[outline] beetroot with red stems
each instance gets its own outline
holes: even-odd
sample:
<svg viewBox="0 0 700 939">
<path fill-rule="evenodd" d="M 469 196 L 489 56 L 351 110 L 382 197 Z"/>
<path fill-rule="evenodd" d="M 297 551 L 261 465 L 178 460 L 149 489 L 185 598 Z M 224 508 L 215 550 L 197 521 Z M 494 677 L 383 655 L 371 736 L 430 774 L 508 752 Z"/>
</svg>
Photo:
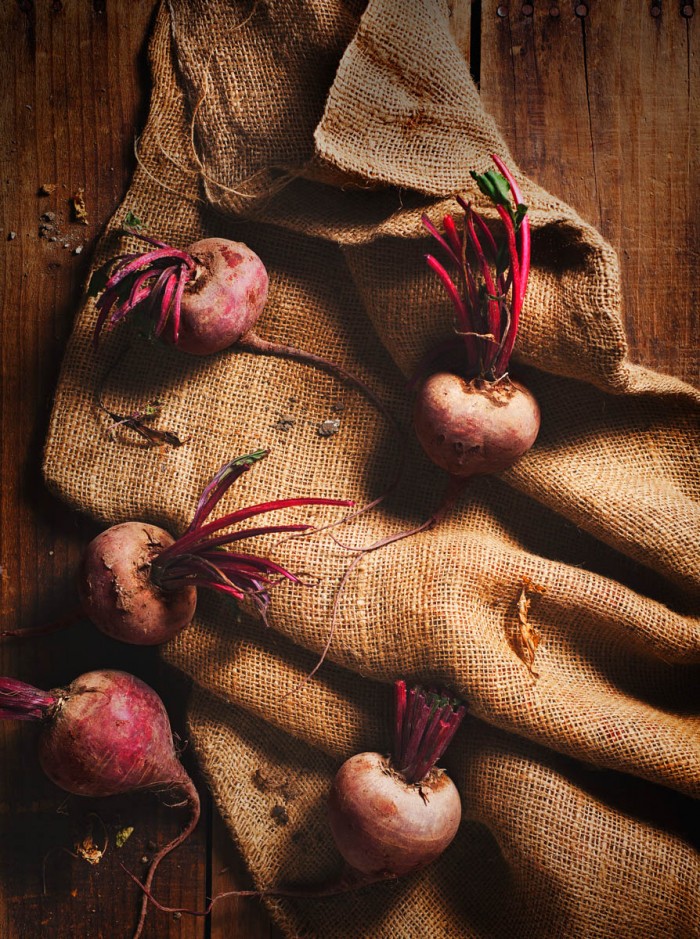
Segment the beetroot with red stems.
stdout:
<svg viewBox="0 0 700 939">
<path fill-rule="evenodd" d="M 149 243 L 153 250 L 120 255 L 110 259 L 92 275 L 88 296 L 95 297 L 98 314 L 93 333 L 93 346 L 97 347 L 103 330 L 114 326 L 128 317 L 141 316 L 153 337 L 173 344 L 184 352 L 205 357 L 233 346 L 244 352 L 293 359 L 323 370 L 360 391 L 400 433 L 395 420 L 381 400 L 364 381 L 323 356 L 258 336 L 254 329 L 267 301 L 269 283 L 266 269 L 260 257 L 244 244 L 221 238 L 209 238 L 198 241 L 185 250 L 178 249 L 128 226 L 121 231 Z M 101 407 L 119 423 L 143 430 L 143 415 L 115 415 L 100 400 Z M 179 446 L 181 442 L 176 435 L 160 433 L 160 441 Z"/>
<path fill-rule="evenodd" d="M 148 789 L 182 795 L 182 803 L 187 805 L 190 817 L 186 826 L 177 837 L 158 851 L 151 860 L 145 884 L 146 889 L 150 890 L 156 870 L 163 858 L 186 840 L 197 824 L 200 813 L 200 799 L 195 787 L 178 758 L 167 713 L 159 696 L 143 681 L 125 672 L 106 670 L 85 673 L 67 687 L 45 692 L 12 678 L 0 678 L 0 719 L 43 721 L 39 740 L 39 761 L 48 778 L 68 793 L 95 798 Z M 149 900 L 145 893 L 133 939 L 141 936 Z"/>
<path fill-rule="evenodd" d="M 161 528 L 146 523 L 130 522 L 115 525 L 98 535 L 87 547 L 81 565 L 78 587 L 82 610 L 100 630 L 115 639 L 141 645 L 154 645 L 167 641 L 188 625 L 194 615 L 198 586 L 219 591 L 239 601 L 248 598 L 254 602 L 264 620 L 270 600 L 269 590 L 278 580 L 300 583 L 296 575 L 270 559 L 257 555 L 230 550 L 230 546 L 239 541 L 267 534 L 308 531 L 312 526 L 302 523 L 248 527 L 229 532 L 222 530 L 253 517 L 289 507 L 316 505 L 352 506 L 352 501 L 310 497 L 280 499 L 236 510 L 216 520 L 207 522 L 209 515 L 233 482 L 268 454 L 264 449 L 226 463 L 204 490 L 188 530 L 177 540 Z"/>
<path fill-rule="evenodd" d="M 482 217 L 469 204 L 457 198 L 466 214 L 461 234 L 451 216 L 444 216 L 444 235 L 424 216 L 424 223 L 459 272 L 457 285 L 437 258 L 427 254 L 426 260 L 441 280 L 455 308 L 460 354 L 455 362 L 454 347 L 440 353 L 450 364 L 419 382 L 413 412 L 414 429 L 423 448 L 434 463 L 459 478 L 502 471 L 511 465 L 534 444 L 540 425 L 540 411 L 533 394 L 507 374 L 530 272 L 530 231 L 526 208 L 515 180 L 498 156 L 492 157 L 500 172 L 490 171 L 483 175 L 471 174 L 479 187 L 495 204 L 506 238 L 499 244 Z"/>
<path fill-rule="evenodd" d="M 418 686 L 408 691 L 404 680 L 395 683 L 396 713 L 395 739 L 391 758 L 372 751 L 355 755 L 343 764 L 333 780 L 328 802 L 329 820 L 332 834 L 339 851 L 351 869 L 368 880 L 402 876 L 425 867 L 444 851 L 456 835 L 461 819 L 461 803 L 456 787 L 444 771 L 435 766 L 457 730 L 465 711 L 461 704 L 443 693 L 425 690 Z"/>
<path fill-rule="evenodd" d="M 102 329 L 107 325 L 114 325 L 133 312 L 141 312 L 151 319 L 154 337 L 167 339 L 184 351 L 196 355 L 212 354 L 233 345 L 249 332 L 261 314 L 267 300 L 268 274 L 259 256 L 244 244 L 220 238 L 202 239 L 183 251 L 134 230 L 128 230 L 131 235 L 143 239 L 154 247 L 150 252 L 127 254 L 111 260 L 93 276 L 89 291 L 97 300 L 98 317 L 94 334 L 94 344 L 98 343 Z"/>
</svg>

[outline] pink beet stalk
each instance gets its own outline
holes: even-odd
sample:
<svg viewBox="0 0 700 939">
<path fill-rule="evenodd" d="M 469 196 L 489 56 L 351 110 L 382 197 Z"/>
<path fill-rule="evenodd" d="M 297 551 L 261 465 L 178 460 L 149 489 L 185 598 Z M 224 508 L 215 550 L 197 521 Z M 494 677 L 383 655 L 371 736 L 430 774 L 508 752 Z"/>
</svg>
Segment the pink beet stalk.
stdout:
<svg viewBox="0 0 700 939">
<path fill-rule="evenodd" d="M 43 691 L 25 683 L 8 677 L 1 677 L 0 682 L 0 719 L 25 720 L 40 720 L 46 717 L 57 704 L 58 699 L 55 695 Z"/>
<path fill-rule="evenodd" d="M 429 255 L 425 258 L 439 276 L 458 313 L 459 333 L 469 333 L 465 338 L 467 376 L 497 379 L 506 374 L 515 341 L 529 274 L 530 256 L 530 226 L 517 184 L 502 160 L 495 155 L 493 159 L 502 176 L 492 171 L 482 175 L 472 174 L 481 190 L 493 200 L 502 222 L 505 236 L 501 244 L 497 241 L 483 218 L 459 196 L 457 200 L 465 212 L 462 236 L 450 215 L 444 219 L 444 237 L 425 216 L 424 225 L 444 250 L 449 261 L 458 268 L 463 294 L 444 268 Z M 475 278 L 474 269 L 478 272 L 478 283 Z"/>
<path fill-rule="evenodd" d="M 472 175 L 479 188 L 494 203 L 500 222 L 501 234 L 497 238 L 482 217 L 459 194 L 456 198 L 464 213 L 461 237 L 452 217 L 445 217 L 443 236 L 425 216 L 424 225 L 445 253 L 447 262 L 459 271 L 455 280 L 432 255 L 425 255 L 430 268 L 437 273 L 456 311 L 456 332 L 461 336 L 422 358 L 421 369 L 424 373 L 429 365 L 438 369 L 417 384 L 413 414 L 413 427 L 426 454 L 439 466 L 458 479 L 506 470 L 533 445 L 540 427 L 539 406 L 529 390 L 509 376 L 508 369 L 516 339 L 528 281 L 530 262 L 530 230 L 526 207 L 513 176 L 499 157 L 493 156 L 498 171 Z"/>
<path fill-rule="evenodd" d="M 396 731 L 392 759 L 394 768 L 410 783 L 417 783 L 424 779 L 443 754 L 466 713 L 464 706 L 445 692 L 426 690 L 418 685 L 407 692 L 406 681 L 400 680 L 395 683 Z"/>
</svg>

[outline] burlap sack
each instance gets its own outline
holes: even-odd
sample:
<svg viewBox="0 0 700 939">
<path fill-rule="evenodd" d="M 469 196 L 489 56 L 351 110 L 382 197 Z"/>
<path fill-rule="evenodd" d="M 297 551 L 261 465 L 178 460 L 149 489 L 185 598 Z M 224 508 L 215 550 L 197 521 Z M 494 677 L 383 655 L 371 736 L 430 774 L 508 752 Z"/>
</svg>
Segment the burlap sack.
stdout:
<svg viewBox="0 0 700 939">
<path fill-rule="evenodd" d="M 197 621 L 165 650 L 166 659 L 193 678 L 190 730 L 215 798 L 259 885 L 322 880 L 340 868 L 325 820 L 324 796 L 340 760 L 361 748 L 388 748 L 390 680 L 398 676 L 445 682 L 466 698 L 471 714 L 445 762 L 462 792 L 465 822 L 447 855 L 419 876 L 334 899 L 274 902 L 270 907 L 291 937 L 700 936 L 700 862 L 688 839 L 687 811 L 700 790 L 700 742 L 696 708 L 700 629 L 693 605 L 699 594 L 698 394 L 686 385 L 627 363 L 615 254 L 592 228 L 526 178 L 521 180 L 533 222 L 533 275 L 514 367 L 538 396 L 544 418 L 536 447 L 502 478 L 476 480 L 440 527 L 366 556 L 348 581 L 328 659 L 316 678 L 283 700 L 313 666 L 327 639 L 333 598 L 352 556 L 325 533 L 276 546 L 275 557 L 318 582 L 315 587 L 274 589 L 270 629 L 212 595 L 201 598 Z M 183 246 L 207 233 L 245 240 L 265 259 L 272 280 L 261 333 L 329 356 L 368 381 L 406 425 L 409 400 L 403 381 L 421 355 L 451 331 L 449 304 L 420 257 L 426 248 L 420 213 L 439 219 L 457 190 L 482 205 L 468 172 L 488 168 L 490 151 L 514 160 L 479 101 L 439 0 L 339 0 L 171 1 L 160 10 L 151 44 L 154 93 L 133 185 L 100 244 L 96 265 L 115 251 L 117 228 L 128 208 L 161 237 Z M 95 404 L 95 386 L 128 344 L 128 328 L 111 333 L 96 356 L 89 345 L 96 312 L 90 300 L 79 313 L 57 392 L 45 458 L 46 480 L 69 503 L 107 522 L 140 517 L 182 531 L 205 482 L 226 459 L 264 445 L 272 454 L 239 481 L 226 506 L 294 494 L 349 497 L 365 503 L 383 491 L 403 453 L 407 467 L 398 494 L 338 531 L 344 541 L 360 546 L 423 520 L 439 502 L 446 481 L 419 453 L 408 432 L 403 442 L 362 396 L 307 366 L 229 351 L 204 361 L 138 341 L 108 377 L 103 397 L 122 414 L 156 398 L 164 403 L 158 425 L 190 438 L 184 447 L 160 451 L 124 431 L 109 439 L 109 421 Z M 517 602 L 524 575 L 546 589 L 533 599 L 530 620 L 542 633 L 533 676 L 517 653 Z M 340 517 L 337 510 L 296 510 L 287 516 L 322 522 Z M 328 439 L 317 435 L 319 422 L 339 418 L 341 431 Z"/>
</svg>

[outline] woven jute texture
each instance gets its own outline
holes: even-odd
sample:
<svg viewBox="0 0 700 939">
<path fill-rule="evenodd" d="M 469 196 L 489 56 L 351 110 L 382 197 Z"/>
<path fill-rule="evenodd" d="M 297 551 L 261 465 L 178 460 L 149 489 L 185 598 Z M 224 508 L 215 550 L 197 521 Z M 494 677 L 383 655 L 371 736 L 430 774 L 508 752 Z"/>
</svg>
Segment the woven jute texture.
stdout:
<svg viewBox="0 0 700 939">
<path fill-rule="evenodd" d="M 369 383 L 407 428 L 410 397 L 404 381 L 424 353 L 451 334 L 452 316 L 440 286 L 421 258 L 428 245 L 419 217 L 426 211 L 437 223 L 459 191 L 489 214 L 468 173 L 487 169 L 496 151 L 515 169 L 532 219 L 534 268 L 513 368 L 541 402 L 542 430 L 534 449 L 502 477 L 477 479 L 438 527 L 363 557 L 339 599 L 337 632 L 320 673 L 287 698 L 316 662 L 325 643 L 340 579 L 355 555 L 332 538 L 358 547 L 421 522 L 438 506 L 447 480 L 420 454 L 409 431 L 399 435 L 364 396 L 310 366 L 231 350 L 205 360 L 142 341 L 125 325 L 92 350 L 93 301 L 80 310 L 62 370 L 45 451 L 46 482 L 70 504 L 106 522 L 143 518 L 179 533 L 187 525 L 203 485 L 226 460 L 264 445 L 272 452 L 228 493 L 222 509 L 290 495 L 334 496 L 365 504 L 383 492 L 403 460 L 401 485 L 382 505 L 333 531 L 264 546 L 309 584 L 273 589 L 269 628 L 219 597 L 201 596 L 197 620 L 164 650 L 167 660 L 191 678 L 190 732 L 215 798 L 259 885 L 325 881 L 341 869 L 325 820 L 324 800 L 333 772 L 353 751 L 388 748 L 392 680 L 400 676 L 448 685 L 467 700 L 470 714 L 445 761 L 463 797 L 464 823 L 445 857 L 418 876 L 332 899 L 269 903 L 290 937 L 687 937 L 700 935 L 700 862 L 687 837 L 687 808 L 700 792 L 700 736 L 697 717 L 700 496 L 697 391 L 627 362 L 615 253 L 574 211 L 521 176 L 492 120 L 483 111 L 441 0 L 171 0 L 159 13 L 150 46 L 154 91 L 132 186 L 98 246 L 96 266 L 129 243 L 116 232 L 129 209 L 147 223 L 149 232 L 182 248 L 206 233 L 245 241 L 265 260 L 272 283 L 260 333 L 326 355 Z M 151 448 L 124 427 L 109 437 L 110 420 L 95 404 L 99 382 L 109 409 L 125 414 L 157 398 L 163 406 L 156 423 L 188 440 L 178 449 Z M 541 633 L 533 676 L 517 653 L 517 604 L 524 576 L 545 590 L 532 598 L 530 621 Z M 288 510 L 283 518 L 321 523 L 341 519 L 342 509 Z M 339 432 L 324 439 L 317 426 L 338 419 Z"/>
</svg>

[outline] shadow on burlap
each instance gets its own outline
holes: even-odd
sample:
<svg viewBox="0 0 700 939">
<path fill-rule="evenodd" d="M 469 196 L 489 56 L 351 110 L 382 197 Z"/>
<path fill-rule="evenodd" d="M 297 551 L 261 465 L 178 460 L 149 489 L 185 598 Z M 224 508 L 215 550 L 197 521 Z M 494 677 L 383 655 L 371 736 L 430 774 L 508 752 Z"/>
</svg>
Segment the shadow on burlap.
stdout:
<svg viewBox="0 0 700 939">
<path fill-rule="evenodd" d="M 700 863 L 683 827 L 689 799 L 700 792 L 700 743 L 696 710 L 700 625 L 693 606 L 699 594 L 698 394 L 685 384 L 627 363 L 615 256 L 609 245 L 565 205 L 519 176 L 532 218 L 534 269 L 514 366 L 541 401 L 543 430 L 534 449 L 501 478 L 476 480 L 448 518 L 436 529 L 366 556 L 347 582 L 328 659 L 316 678 L 282 701 L 314 665 L 327 639 L 332 601 L 352 556 L 326 533 L 274 546 L 275 558 L 317 582 L 314 587 L 279 586 L 272 595 L 271 630 L 217 598 L 202 596 L 197 621 L 165 649 L 166 659 L 193 679 L 190 732 L 219 806 L 259 885 L 322 881 L 340 869 L 325 821 L 324 800 L 334 769 L 358 748 L 387 748 L 392 679 L 400 676 L 446 683 L 466 698 L 471 714 L 445 762 L 462 793 L 465 822 L 446 855 L 419 876 L 334 899 L 270 903 L 289 936 L 343 937 L 698 936 Z M 492 121 L 483 111 L 440 0 L 297 0 L 236 3 L 173 0 L 161 9 L 150 44 L 155 92 L 132 186 L 100 243 L 96 266 L 124 246 L 116 231 L 130 209 L 159 237 L 183 247 L 205 233 L 245 240 L 263 257 L 271 275 L 270 299 L 260 325 L 261 334 L 323 353 L 368 381 L 407 427 L 409 402 L 404 382 L 423 353 L 450 334 L 451 312 L 436 279 L 421 260 L 427 244 L 419 218 L 455 210 L 451 194 L 461 191 L 488 215 L 468 171 L 487 169 L 491 151 L 514 163 Z M 109 334 L 96 356 L 90 347 L 95 305 L 87 300 L 78 317 L 59 383 L 45 455 L 46 480 L 68 503 L 107 522 L 141 517 L 181 532 L 205 483 L 226 459 L 265 445 L 272 452 L 227 495 L 227 507 L 291 495 L 323 495 L 368 501 L 383 492 L 403 455 L 407 468 L 397 494 L 339 531 L 346 542 L 360 546 L 421 521 L 437 506 L 445 483 L 407 436 L 402 440 L 362 396 L 306 365 L 228 351 L 205 361 L 129 339 L 128 326 Z M 95 405 L 96 386 L 116 361 L 102 392 L 111 409 L 125 413 L 156 398 L 164 404 L 158 425 L 191 439 L 180 449 L 154 450 L 124 431 L 110 441 L 108 419 Z M 532 601 L 531 620 L 541 633 L 534 679 L 512 646 L 523 576 L 546 589 Z M 322 523 L 340 518 L 338 509 L 290 510 L 285 517 Z M 322 439 L 316 429 L 327 418 L 340 419 L 340 432 Z M 288 823 L 270 813 L 282 800 Z"/>
</svg>

